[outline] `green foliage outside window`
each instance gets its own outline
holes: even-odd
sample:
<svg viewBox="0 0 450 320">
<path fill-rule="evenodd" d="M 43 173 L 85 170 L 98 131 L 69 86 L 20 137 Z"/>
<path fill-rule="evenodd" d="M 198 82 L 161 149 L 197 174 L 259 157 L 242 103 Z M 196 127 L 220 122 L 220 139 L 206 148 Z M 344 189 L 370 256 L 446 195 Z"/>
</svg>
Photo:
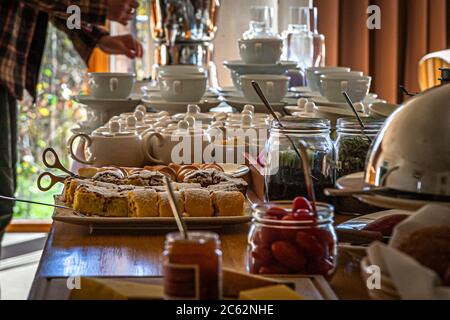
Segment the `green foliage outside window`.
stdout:
<svg viewBox="0 0 450 320">
<path fill-rule="evenodd" d="M 19 130 L 18 149 L 18 163 L 17 170 L 18 176 L 16 197 L 42 202 L 53 203 L 53 195 L 60 193 L 63 185 L 58 185 L 48 192 L 41 192 L 36 185 L 37 177 L 44 171 L 50 171 L 42 164 L 42 151 L 49 146 L 55 149 L 65 167 L 70 168 L 71 161 L 67 153 L 66 143 L 72 134 L 71 129 L 80 121 L 85 120 L 85 111 L 83 107 L 70 99 L 71 96 L 86 92 L 86 66 L 73 47 L 71 42 L 64 33 L 50 25 L 48 29 L 46 43 L 37 90 L 37 103 L 33 104 L 31 98 L 25 98 L 19 105 L 19 111 L 18 126 Z M 142 0 L 136 16 L 129 28 L 123 28 L 120 33 L 132 33 L 141 41 L 146 49 L 149 35 L 146 1 Z M 50 219 L 53 209 L 48 207 L 17 202 L 14 211 L 14 218 L 25 219 Z M 131 62 L 130 68 L 137 74 L 138 80 L 148 76 L 145 71 L 148 67 L 146 58 Z M 63 173 L 49 170 L 58 176 Z M 126 63 L 130 63 L 127 59 Z"/>
<path fill-rule="evenodd" d="M 70 41 L 64 33 L 50 25 L 47 35 L 45 51 L 41 67 L 41 72 L 37 88 L 38 95 L 36 104 L 28 97 L 19 103 L 19 111 L 18 126 L 19 130 L 18 149 L 19 162 L 17 167 L 18 181 L 16 197 L 51 203 L 53 202 L 52 194 L 57 193 L 62 186 L 55 187 L 48 193 L 41 192 L 37 187 L 36 182 L 38 175 L 42 172 L 47 170 L 42 164 L 42 153 L 45 148 L 50 147 L 54 148 L 60 156 L 62 162 L 66 167 L 70 166 L 66 148 L 66 142 L 71 134 L 70 130 L 83 116 L 83 111 L 81 107 L 70 100 L 70 96 L 77 94 L 83 87 L 86 67 L 84 63 L 75 51 Z M 14 212 L 14 218 L 33 218 L 42 219 L 49 218 L 52 213 L 52 208 L 21 203 L 17 203 Z M 58 175 L 62 172 L 53 172 Z"/>
</svg>

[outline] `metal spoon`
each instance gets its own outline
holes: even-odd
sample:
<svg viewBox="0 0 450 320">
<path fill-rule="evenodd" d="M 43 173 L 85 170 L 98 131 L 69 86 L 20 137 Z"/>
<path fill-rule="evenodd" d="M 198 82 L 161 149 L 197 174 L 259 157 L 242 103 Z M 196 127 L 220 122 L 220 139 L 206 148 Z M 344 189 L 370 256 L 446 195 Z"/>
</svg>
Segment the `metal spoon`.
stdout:
<svg viewBox="0 0 450 320">
<path fill-rule="evenodd" d="M 313 210 L 316 215 L 315 197 L 314 188 L 310 169 L 307 158 L 306 145 L 300 140 L 300 152 L 298 149 L 293 140 L 289 135 L 285 135 L 289 140 L 298 156 L 301 160 L 307 187 L 308 196 L 312 203 Z M 284 127 L 279 118 L 266 98 L 257 82 L 253 81 L 251 83 L 256 92 L 268 110 L 276 120 L 280 127 L 284 129 Z"/>
<path fill-rule="evenodd" d="M 302 157 L 301 156 L 302 163 L 307 189 L 309 199 L 311 202 L 314 214 L 317 215 L 317 211 L 315 203 L 316 201 L 313 182 L 310 167 L 308 161 L 307 152 L 307 148 L 306 144 L 302 141 L 299 141 L 300 150 Z"/>
<path fill-rule="evenodd" d="M 188 236 L 187 227 L 181 213 L 179 212 L 178 207 L 176 204 L 176 198 L 172 187 L 170 178 L 166 176 L 164 178 L 164 182 L 167 189 L 169 203 L 176 221 L 179 230 L 183 238 L 184 239 L 188 239 Z"/>
<path fill-rule="evenodd" d="M 354 105 L 347 93 L 348 92 L 343 91 L 342 93 L 344 96 L 347 102 L 357 119 L 362 129 L 362 132 L 366 137 L 370 143 L 372 143 L 372 139 L 366 134 L 365 133 L 365 126 L 356 109 L 354 106 Z"/>
<path fill-rule="evenodd" d="M 262 101 L 263 103 L 274 118 L 278 123 L 280 127 L 284 129 L 284 127 L 281 122 L 281 121 L 276 113 L 263 93 L 260 87 L 257 82 L 253 81 L 251 83 L 256 92 Z M 301 154 L 294 142 L 292 138 L 288 135 L 285 135 L 291 144 L 298 157 L 301 158 Z"/>
</svg>

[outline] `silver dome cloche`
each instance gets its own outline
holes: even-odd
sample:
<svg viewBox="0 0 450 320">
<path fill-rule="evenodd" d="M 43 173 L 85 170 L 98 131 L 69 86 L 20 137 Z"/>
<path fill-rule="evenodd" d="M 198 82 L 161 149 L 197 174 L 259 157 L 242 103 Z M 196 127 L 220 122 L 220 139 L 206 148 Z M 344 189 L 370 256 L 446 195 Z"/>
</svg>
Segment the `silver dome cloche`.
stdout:
<svg viewBox="0 0 450 320">
<path fill-rule="evenodd" d="M 416 96 L 408 101 L 389 117 L 372 146 L 367 162 L 365 179 L 367 183 L 377 187 L 384 186 L 395 190 L 429 195 L 444 196 L 450 196 L 450 85 L 444 85 L 429 90 Z"/>
</svg>

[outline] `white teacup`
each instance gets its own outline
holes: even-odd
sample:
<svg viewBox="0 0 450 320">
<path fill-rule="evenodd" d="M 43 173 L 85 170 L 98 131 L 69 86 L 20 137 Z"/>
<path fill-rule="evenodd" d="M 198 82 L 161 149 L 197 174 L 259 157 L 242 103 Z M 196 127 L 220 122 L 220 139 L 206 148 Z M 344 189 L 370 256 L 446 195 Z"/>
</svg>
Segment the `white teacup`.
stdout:
<svg viewBox="0 0 450 320">
<path fill-rule="evenodd" d="M 255 91 L 251 83 L 252 81 L 256 81 L 269 102 L 274 103 L 278 103 L 282 101 L 286 95 L 288 91 L 290 78 L 288 76 L 278 75 L 244 75 L 240 77 L 241 84 L 241 88 L 246 99 L 250 102 L 256 102 L 260 103 L 261 101 L 259 97 Z"/>
<path fill-rule="evenodd" d="M 133 88 L 135 80 L 135 74 L 131 73 L 98 72 L 100 73 L 88 73 L 89 79 L 90 95 L 96 98 L 103 99 L 126 99 L 130 94 Z"/>
<path fill-rule="evenodd" d="M 355 77 L 362 77 L 364 76 L 363 72 L 357 71 L 352 71 L 348 72 L 324 72 L 316 73 L 319 75 L 320 73 L 319 82 L 319 91 L 321 95 L 325 97 L 326 95 L 324 90 L 323 90 L 321 81 L 322 79 L 321 77 L 324 75 L 332 75 L 338 77 L 343 77 L 341 78 L 346 79 L 350 78 L 351 79 Z"/>
<path fill-rule="evenodd" d="M 321 75 L 321 84 L 323 95 L 331 102 L 345 103 L 346 101 L 342 93 L 344 90 L 349 95 L 350 99 L 354 102 L 359 102 L 363 101 L 369 92 L 372 78 L 369 76 L 364 76 L 348 74 L 330 74 L 326 75 Z"/>
<path fill-rule="evenodd" d="M 312 67 L 307 69 L 306 70 L 306 80 L 307 78 L 308 87 L 313 91 L 319 91 L 320 89 L 320 76 L 321 76 L 320 72 L 350 72 L 351 70 L 350 68 L 344 67 Z"/>
<path fill-rule="evenodd" d="M 273 64 L 279 61 L 281 57 L 282 53 L 283 45 L 283 40 L 276 38 L 269 38 L 265 39 L 242 39 L 238 41 L 239 45 L 239 49 L 240 55 L 242 59 L 245 63 L 252 64 Z"/>
<path fill-rule="evenodd" d="M 202 98 L 206 91 L 207 83 L 207 77 L 203 75 L 192 75 L 185 74 L 181 75 L 161 75 L 159 78 L 159 82 L 161 94 L 164 100 L 171 102 L 199 102 Z"/>
</svg>

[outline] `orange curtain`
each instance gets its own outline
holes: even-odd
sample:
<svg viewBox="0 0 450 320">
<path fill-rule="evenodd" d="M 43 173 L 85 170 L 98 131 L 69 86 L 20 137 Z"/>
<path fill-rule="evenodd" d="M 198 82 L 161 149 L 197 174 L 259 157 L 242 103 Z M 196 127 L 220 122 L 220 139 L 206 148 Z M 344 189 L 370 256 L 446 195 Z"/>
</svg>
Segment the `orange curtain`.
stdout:
<svg viewBox="0 0 450 320">
<path fill-rule="evenodd" d="M 101 51 L 100 49 L 96 48 L 95 48 L 93 52 L 89 61 L 88 70 L 90 72 L 108 72 L 109 70 L 109 56 Z"/>
<path fill-rule="evenodd" d="M 403 85 L 411 92 L 419 92 L 418 73 L 418 64 L 420 59 L 428 53 L 449 48 L 450 44 L 450 0 L 314 0 L 314 4 L 318 7 L 319 31 L 326 35 L 327 55 L 327 65 L 336 65 L 347 66 L 373 76 L 372 91 L 378 93 L 380 97 L 391 102 L 400 102 L 403 98 L 399 90 L 399 85 Z M 369 5 L 378 5 L 381 10 L 381 30 L 368 30 L 366 23 L 368 18 L 367 9 Z"/>
</svg>

